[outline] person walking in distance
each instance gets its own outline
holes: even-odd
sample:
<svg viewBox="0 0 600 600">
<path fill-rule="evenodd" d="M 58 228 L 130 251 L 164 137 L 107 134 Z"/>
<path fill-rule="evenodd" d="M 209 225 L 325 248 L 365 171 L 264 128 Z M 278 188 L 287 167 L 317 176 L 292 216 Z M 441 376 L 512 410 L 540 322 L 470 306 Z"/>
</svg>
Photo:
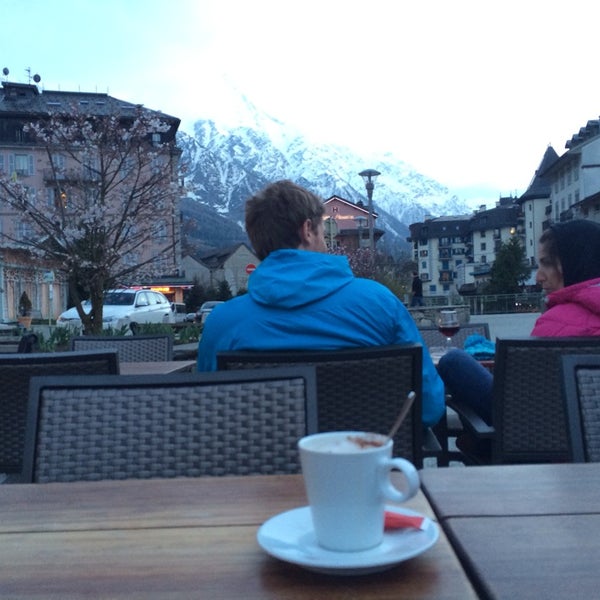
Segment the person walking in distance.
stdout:
<svg viewBox="0 0 600 600">
<path fill-rule="evenodd" d="M 424 306 L 422 281 L 417 271 L 413 271 L 412 288 L 412 292 L 411 307 L 420 306 Z"/>
</svg>

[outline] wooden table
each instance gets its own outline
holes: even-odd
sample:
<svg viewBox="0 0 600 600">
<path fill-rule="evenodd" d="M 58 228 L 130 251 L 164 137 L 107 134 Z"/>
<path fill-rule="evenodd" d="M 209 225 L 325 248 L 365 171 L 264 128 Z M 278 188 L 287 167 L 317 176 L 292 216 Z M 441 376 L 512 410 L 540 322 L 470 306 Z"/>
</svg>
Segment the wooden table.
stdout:
<svg viewBox="0 0 600 600">
<path fill-rule="evenodd" d="M 120 373 L 123 375 L 136 375 L 159 374 L 164 374 L 193 371 L 197 362 L 193 360 L 179 360 L 175 361 L 160 361 L 138 362 L 120 362 Z"/>
<path fill-rule="evenodd" d="M 432 469 L 421 471 L 422 487 L 479 594 L 486 598 L 596 598 L 600 587 L 600 464 L 579 464 L 529 465 Z"/>
<path fill-rule="evenodd" d="M 425 553 L 384 572 L 356 577 L 322 575 L 274 559 L 262 551 L 255 540 L 258 527 L 271 516 L 306 503 L 301 476 L 291 475 L 158 480 L 137 480 L 82 483 L 0 485 L 0 596 L 8 598 L 79 598 L 83 597 L 122 598 L 198 599 L 291 600 L 324 598 L 328 600 L 409 598 L 464 599 L 477 597 L 443 532 L 435 545 Z M 420 492 L 407 506 L 432 516 L 427 500 Z"/>
</svg>

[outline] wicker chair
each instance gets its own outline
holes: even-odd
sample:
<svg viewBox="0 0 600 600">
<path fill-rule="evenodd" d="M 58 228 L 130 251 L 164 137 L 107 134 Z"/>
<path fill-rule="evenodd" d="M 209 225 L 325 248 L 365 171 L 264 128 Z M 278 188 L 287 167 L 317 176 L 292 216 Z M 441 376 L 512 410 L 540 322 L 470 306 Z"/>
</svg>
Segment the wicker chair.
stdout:
<svg viewBox="0 0 600 600">
<path fill-rule="evenodd" d="M 117 349 L 120 362 L 138 362 L 169 361 L 173 360 L 173 339 L 171 335 L 136 335 L 134 336 L 79 336 L 72 338 L 71 344 L 72 350 L 86 350 L 108 348 Z"/>
<path fill-rule="evenodd" d="M 297 442 L 300 437 L 316 431 L 315 374 L 311 367 L 229 373 L 174 374 L 166 376 L 60 377 L 32 379 L 28 415 L 24 466 L 22 478 L 23 482 L 40 482 L 142 478 L 296 473 L 300 471 Z"/>
<path fill-rule="evenodd" d="M 593 355 L 571 355 L 562 357 L 562 367 L 563 395 L 567 417 L 571 457 L 574 462 L 600 462 L 600 353 Z"/>
<path fill-rule="evenodd" d="M 568 354 L 600 354 L 600 337 L 542 338 L 529 338 L 497 339 L 494 375 L 493 404 L 493 426 L 488 425 L 454 399 L 450 399 L 451 405 L 458 413 L 468 431 L 477 437 L 490 439 L 492 443 L 492 463 L 501 464 L 557 462 L 569 462 L 570 458 L 566 419 L 561 391 L 561 357 Z"/>
<path fill-rule="evenodd" d="M 290 365 L 311 365 L 316 366 L 318 403 L 318 431 L 355 430 L 387 433 L 393 424 L 408 393 L 413 389 L 417 394 L 417 400 L 413 406 L 411 418 L 407 419 L 394 439 L 394 454 L 405 457 L 419 467 L 423 465 L 423 429 L 421 421 L 422 347 L 419 343 L 403 345 L 322 351 L 231 351 L 219 353 L 217 357 L 218 369 L 241 369 Z M 432 453 L 441 451 L 440 445 L 433 445 Z"/>
<path fill-rule="evenodd" d="M 462 348 L 466 339 L 471 335 L 476 334 L 481 335 L 487 339 L 490 339 L 489 323 L 469 323 L 461 325 L 460 329 L 452 338 L 452 344 L 457 347 Z M 437 327 L 423 327 L 418 329 L 424 343 L 429 348 L 445 346 L 446 342 L 446 338 L 439 331 Z"/>
<path fill-rule="evenodd" d="M 92 375 L 119 374 L 118 356 L 115 350 L 96 351 L 82 352 L 10 354 L 0 355 L 0 448 L 0 473 L 15 474 L 21 471 L 23 458 L 27 407 L 30 379 L 35 376 L 48 375 L 87 374 Z"/>
</svg>

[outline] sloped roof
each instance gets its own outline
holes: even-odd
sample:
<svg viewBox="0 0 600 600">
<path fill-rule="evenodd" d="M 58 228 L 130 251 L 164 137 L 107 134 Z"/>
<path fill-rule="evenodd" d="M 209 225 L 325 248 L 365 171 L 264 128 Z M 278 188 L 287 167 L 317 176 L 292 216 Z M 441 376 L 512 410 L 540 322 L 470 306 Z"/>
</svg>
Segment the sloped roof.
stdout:
<svg viewBox="0 0 600 600">
<path fill-rule="evenodd" d="M 545 152 L 541 162 L 529 186 L 523 195 L 519 199 L 520 204 L 526 200 L 531 200 L 541 198 L 549 198 L 551 191 L 551 186 L 550 179 L 545 175 L 549 168 L 560 158 L 552 146 L 548 146 Z"/>
<path fill-rule="evenodd" d="M 355 203 L 337 195 L 333 195 L 326 200 L 322 203 L 325 205 L 335 200 L 336 200 L 353 208 L 358 209 L 368 214 L 368 207 L 360 199 Z M 379 214 L 373 208 L 373 214 L 376 218 Z"/>
<path fill-rule="evenodd" d="M 76 109 L 87 114 L 100 116 L 117 115 L 121 117 L 134 116 L 136 110 L 141 108 L 145 111 L 159 115 L 164 119 L 178 123 L 181 121 L 175 117 L 154 110 L 148 109 L 139 104 L 134 104 L 112 97 L 105 93 L 78 92 L 66 91 L 40 91 L 35 84 L 25 84 L 3 81 L 0 90 L 0 114 L 9 115 L 44 115 Z"/>
<path fill-rule="evenodd" d="M 211 269 L 218 269 L 223 267 L 225 263 L 240 247 L 245 246 L 254 256 L 254 252 L 246 243 L 242 242 L 237 244 L 223 248 L 209 251 L 204 253 L 198 257 L 198 260 Z"/>
<path fill-rule="evenodd" d="M 593 120 L 588 120 L 586 126 L 580 128 L 579 132 L 573 135 L 571 139 L 566 142 L 565 147 L 570 150 L 583 143 L 584 142 L 596 137 L 600 134 L 600 120 L 595 119 Z"/>
</svg>

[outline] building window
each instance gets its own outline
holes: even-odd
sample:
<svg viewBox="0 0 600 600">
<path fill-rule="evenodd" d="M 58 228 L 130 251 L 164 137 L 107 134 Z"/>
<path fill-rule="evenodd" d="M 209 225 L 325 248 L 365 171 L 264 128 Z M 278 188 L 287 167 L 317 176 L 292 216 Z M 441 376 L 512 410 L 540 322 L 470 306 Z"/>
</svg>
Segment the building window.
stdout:
<svg viewBox="0 0 600 600">
<path fill-rule="evenodd" d="M 97 181 L 99 178 L 99 160 L 95 157 L 86 157 L 82 162 L 82 176 L 84 180 L 89 181 Z"/>
<path fill-rule="evenodd" d="M 483 241 L 480 245 L 480 250 L 482 251 L 486 251 L 486 243 L 484 242 Z"/>
<path fill-rule="evenodd" d="M 61 155 L 57 154 L 53 154 L 51 157 L 52 164 L 55 169 L 59 171 L 60 171 L 64 170 L 65 166 L 65 157 Z"/>
<path fill-rule="evenodd" d="M 26 176 L 33 175 L 33 156 L 25 154 L 14 154 L 14 171 L 17 175 L 22 176 Z"/>
<path fill-rule="evenodd" d="M 33 231 L 30 223 L 20 222 L 18 228 L 19 239 L 24 240 L 30 240 L 33 236 Z"/>
<path fill-rule="evenodd" d="M 165 238 L 167 237 L 167 233 L 168 231 L 166 223 L 164 221 L 160 221 L 157 225 L 156 228 L 155 233 L 158 239 L 159 238 Z"/>
</svg>

